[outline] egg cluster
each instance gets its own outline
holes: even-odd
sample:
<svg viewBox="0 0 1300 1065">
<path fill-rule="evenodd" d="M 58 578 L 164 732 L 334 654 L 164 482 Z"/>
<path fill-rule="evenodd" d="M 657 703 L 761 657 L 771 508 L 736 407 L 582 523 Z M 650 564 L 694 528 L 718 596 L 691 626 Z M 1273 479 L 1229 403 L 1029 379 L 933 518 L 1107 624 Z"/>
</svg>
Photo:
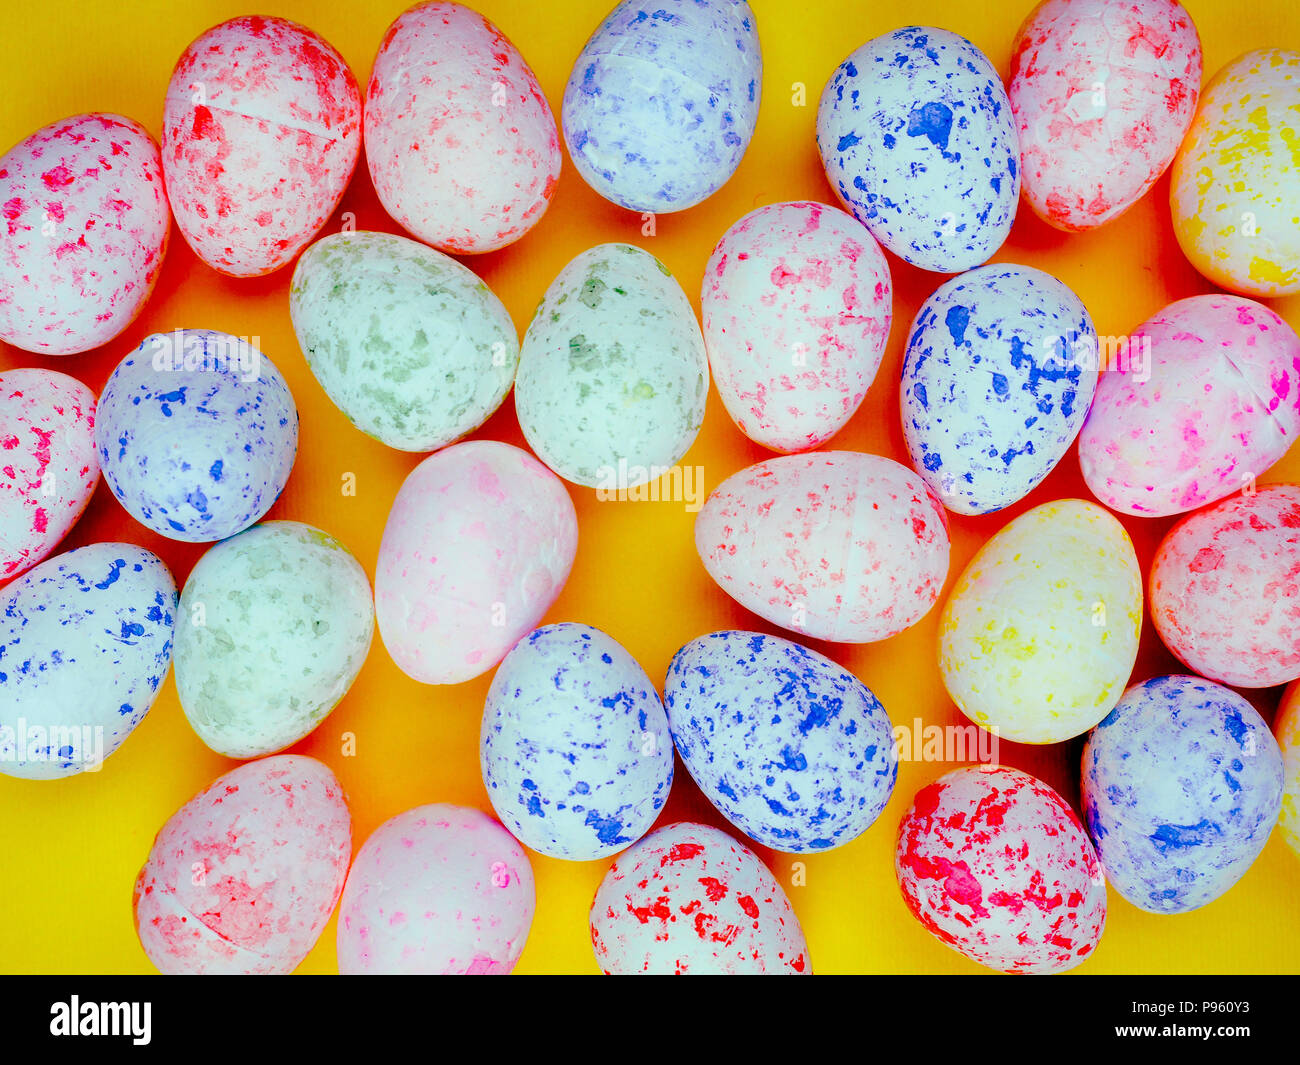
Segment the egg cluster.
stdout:
<svg viewBox="0 0 1300 1065">
<path fill-rule="evenodd" d="M 0 773 L 38 780 L 89 769 L 87 736 L 102 729 L 111 755 L 147 714 L 172 663 L 182 710 L 203 744 L 241 763 L 182 806 L 160 830 L 134 887 L 139 942 L 159 970 L 176 973 L 289 973 L 305 958 L 338 906 L 338 968 L 345 973 L 508 973 L 534 920 L 535 884 L 527 850 L 568 861 L 612 860 L 589 909 L 594 958 L 606 973 L 812 973 L 809 947 L 787 892 L 746 842 L 795 856 L 835 849 L 870 831 L 893 797 L 900 758 L 888 709 L 860 678 L 801 641 L 884 642 L 938 609 L 937 667 L 954 704 L 975 725 L 1016 743 L 1056 744 L 1082 736 L 1081 816 L 1048 784 L 1006 765 L 960 767 L 917 791 L 898 825 L 895 870 L 904 903 L 925 930 L 980 964 L 1006 972 L 1059 972 L 1082 963 L 1102 939 L 1109 885 L 1134 906 L 1164 915 L 1203 906 L 1231 889 L 1278 825 L 1300 855 L 1300 484 L 1254 484 L 1300 435 L 1300 336 L 1259 299 L 1300 292 L 1300 52 L 1268 47 L 1233 61 L 1203 90 L 1199 33 L 1177 0 L 1043 0 L 1012 43 L 1009 83 L 970 41 L 946 29 L 906 26 L 856 47 L 828 78 L 816 113 L 816 147 L 838 205 L 797 200 L 753 209 L 721 235 L 704 272 L 701 321 L 670 270 L 643 248 L 615 242 L 582 250 L 548 286 L 522 340 L 500 299 L 456 255 L 497 251 L 528 235 L 555 195 L 564 145 L 582 181 L 630 212 L 682 212 L 717 192 L 740 164 L 759 121 L 763 70 L 757 23 L 745 0 L 623 0 L 593 33 L 572 66 L 559 122 L 520 50 L 481 14 L 453 2 L 419 3 L 385 33 L 364 91 L 337 50 L 309 29 L 278 17 L 239 17 L 208 30 L 182 54 L 165 94 L 161 146 L 134 120 L 95 112 L 47 125 L 0 157 L 0 340 L 39 355 L 76 355 L 119 336 L 146 304 L 166 254 L 171 220 L 202 263 L 235 279 L 293 268 L 288 307 L 306 366 L 355 428 L 394 449 L 425 454 L 393 499 L 370 586 L 364 566 L 331 534 L 295 521 L 263 521 L 289 481 L 299 442 L 298 408 L 276 364 L 246 339 L 199 327 L 150 336 L 117 366 L 98 398 L 71 376 L 41 368 L 0 372 Z M 740 433 L 774 453 L 721 481 L 694 520 L 702 568 L 739 607 L 794 638 L 734 628 L 701 635 L 678 649 L 660 686 L 613 636 L 583 623 L 544 624 L 579 550 L 574 491 L 645 484 L 682 460 L 702 427 L 710 379 Z M 376 631 L 402 673 L 425 685 L 455 685 L 496 670 L 482 710 L 480 772 L 494 814 L 436 803 L 397 814 L 352 853 L 352 820 L 341 784 L 322 762 L 286 751 L 321 725 L 362 671 Z M 1098 228 L 1128 210 L 1171 167 L 1171 219 L 1189 262 L 1222 290 L 1160 308 L 1127 339 L 1142 364 L 1112 366 L 1086 306 L 1061 280 L 1031 266 L 989 262 L 1009 236 L 1020 202 L 1066 233 Z M 874 386 L 894 321 L 889 253 L 919 270 L 946 274 L 906 330 L 898 420 L 911 463 L 826 447 Z M 154 534 L 208 547 L 180 591 L 160 558 L 126 542 L 56 553 L 102 475 L 122 508 Z M 951 575 L 949 515 L 993 515 L 1025 499 L 1075 446 L 1092 500 L 1056 499 L 1019 514 Z M 380 204 L 409 235 L 320 232 L 351 181 L 363 148 Z M 679 766 L 735 831 L 660 820 Z M 1187 673 L 1132 682 L 1144 612 Z M 1118 514 L 1142 519 L 1180 514 L 1145 577 Z M 526 449 L 468 436 L 513 393 Z M 1273 732 L 1238 689 L 1289 684 Z M 74 240 L 42 235 L 51 215 Z"/>
</svg>

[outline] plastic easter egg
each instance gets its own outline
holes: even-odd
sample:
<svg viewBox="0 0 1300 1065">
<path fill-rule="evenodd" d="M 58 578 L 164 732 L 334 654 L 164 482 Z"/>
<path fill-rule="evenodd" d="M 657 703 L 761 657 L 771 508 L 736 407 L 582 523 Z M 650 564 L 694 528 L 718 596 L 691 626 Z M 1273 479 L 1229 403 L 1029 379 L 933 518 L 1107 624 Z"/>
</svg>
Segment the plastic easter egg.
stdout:
<svg viewBox="0 0 1300 1065">
<path fill-rule="evenodd" d="M 856 452 L 830 451 L 768 459 L 733 475 L 712 491 L 695 521 L 695 546 L 709 575 L 740 604 L 771 623 L 812 638 L 843 642 L 873 642 L 891 637 L 919 621 L 936 602 L 948 573 L 949 543 L 945 512 L 915 473 L 890 459 Z"/>
<path fill-rule="evenodd" d="M 673 777 L 673 744 L 662 702 L 644 670 L 619 643 L 592 626 L 566 623 L 539 628 L 520 641 L 502 661 L 487 696 L 481 729 L 480 756 L 483 779 L 492 805 L 507 828 L 529 848 L 547 856 L 582 861 L 608 856 L 636 841 L 648 831 L 668 797 Z"/>
<path fill-rule="evenodd" d="M 944 607 L 939 624 L 939 667 L 950 697 L 966 717 L 1012 742 L 1040 744 L 1060 742 L 1088 731 L 1110 712 L 1120 697 L 1135 663 L 1143 611 L 1141 575 L 1131 539 L 1117 520 L 1097 504 L 1069 498 L 1037 506 L 1005 526 L 976 553 L 955 584 Z"/>
<path fill-rule="evenodd" d="M 669 213 L 695 206 L 723 187 L 738 167 L 756 127 L 762 89 L 762 58 L 754 14 L 745 0 L 660 0 L 651 8 L 632 0 L 622 0 L 590 37 L 575 61 L 563 96 L 562 123 L 568 151 L 579 174 L 598 194 L 620 206 L 638 212 Z"/>
<path fill-rule="evenodd" d="M 412 235 L 441 250 L 461 254 L 495 251 L 519 239 L 541 219 L 555 191 L 562 160 L 555 120 L 533 70 L 497 26 L 476 11 L 455 3 L 432 2 L 414 5 L 396 19 L 385 34 L 372 69 L 365 102 L 365 150 L 371 178 L 384 209 Z"/>
<path fill-rule="evenodd" d="M 176 811 L 161 828 L 134 886 L 135 931 L 149 960 L 164 974 L 227 975 L 288 974 L 309 954 L 331 916 L 344 883 L 351 854 L 351 819 L 342 788 L 328 766 L 307 756 L 281 755 L 244 764 L 222 776 Z"/>
<path fill-rule="evenodd" d="M 354 77 L 339 52 L 310 29 L 280 17 L 246 16 L 223 22 L 198 37 L 179 58 L 167 89 L 163 121 L 162 157 L 167 193 L 181 234 L 201 260 L 226 275 L 245 277 L 265 275 L 289 263 L 326 223 L 341 199 L 357 163 L 361 145 L 361 97 Z"/>
<path fill-rule="evenodd" d="M 687 297 L 662 263 L 649 253 L 627 244 L 603 244 L 585 251 L 570 262 L 549 286 L 523 339 L 514 397 L 521 429 L 534 452 L 562 478 L 583 485 L 622 490 L 658 478 L 682 458 L 693 443 L 703 421 L 709 381 L 708 363 L 700 328 Z"/>
<path fill-rule="evenodd" d="M 0 248 L 0 340 L 40 355 L 69 355 L 99 347 L 120 334 L 136 317 L 154 288 L 168 245 L 170 218 L 158 146 L 142 125 L 118 114 L 94 113 L 73 116 L 40 129 L 0 157 L 0 232 L 6 236 Z"/>
<path fill-rule="evenodd" d="M 966 39 L 941 28 L 905 27 L 867 42 L 842 62 L 823 89 L 817 115 L 817 143 L 829 183 L 842 203 L 886 249 L 919 268 L 948 273 L 961 272 L 985 262 L 1003 244 L 1011 229 L 1020 192 L 1019 147 L 1011 109 L 1000 78 L 985 55 Z"/>
<path fill-rule="evenodd" d="M 781 452 L 799 452 L 818 447 L 842 428 L 858 409 L 880 366 L 891 327 L 893 295 L 888 264 L 874 239 L 857 221 L 839 210 L 816 202 L 794 202 L 760 207 L 735 223 L 719 241 L 706 267 L 701 299 L 704 337 L 713 378 L 726 410 L 741 431 L 760 444 Z"/>
<path fill-rule="evenodd" d="M 525 850 L 497 823 L 477 809 L 433 803 L 412 809 L 385 822 L 364 842 L 351 869 L 339 906 L 337 945 L 339 972 L 344 975 L 504 975 L 512 971 L 524 947 L 535 911 L 534 876 Z"/>
<path fill-rule="evenodd" d="M 1002 972 L 1047 974 L 1065 971 L 1082 963 L 1096 949 L 1105 924 L 1107 905 L 1105 884 L 1094 847 L 1073 811 L 1054 789 L 1032 776 L 1009 767 L 981 765 L 954 770 L 920 790 L 900 824 L 895 860 L 896 874 L 907 908 L 934 937 L 977 963 Z"/>
<path fill-rule="evenodd" d="M 1083 753 L 1081 793 L 1086 822 L 1109 883 L 1132 905 L 1154 913 L 1181 913 L 1203 906 L 1227 892 L 1244 874 L 1262 850 L 1279 816 L 1284 778 L 1282 756 L 1268 726 L 1250 704 L 1235 692 L 1197 676 L 1159 676 L 1130 688 L 1109 715 L 1090 734 Z"/>
<path fill-rule="evenodd" d="M 597 963 L 606 975 L 811 975 L 811 965 L 802 928 L 781 885 L 752 851 L 712 827 L 684 822 L 662 827 L 623 853 L 610 868 L 598 887 L 590 912 L 590 932 Z"/>
<path fill-rule="evenodd" d="M 534 629 L 564 587 L 576 553 L 578 531 L 575 508 L 561 481 L 525 451 L 497 441 L 472 441 L 451 446 L 425 459 L 403 482 L 388 517 L 380 547 L 375 580 L 376 617 L 383 642 L 399 668 L 414 679 L 429 684 L 461 683 L 493 668 L 522 636 Z"/>
<path fill-rule="evenodd" d="M 761 845 L 791 853 L 815 852 L 841 846 L 860 836 L 879 816 L 890 798 L 898 771 L 890 719 L 878 699 L 858 678 L 821 654 L 787 640 L 752 632 L 722 631 L 694 639 L 677 651 L 669 668 L 664 697 L 674 745 L 703 794 L 739 829 Z"/>
<path fill-rule="evenodd" d="M 299 344 L 315 377 L 330 398 L 358 429 L 396 449 L 421 452 L 437 450 L 479 427 L 496 411 L 513 384 L 520 346 L 514 324 L 502 303 L 474 273 L 454 259 L 414 241 L 385 233 L 355 232 L 330 235 L 308 247 L 295 269 L 290 295 L 290 311 Z"/>
<path fill-rule="evenodd" d="M 1115 511 L 1146 516 L 1163 516 L 1191 510 L 1222 498 L 1251 483 L 1284 455 L 1300 433 L 1300 336 L 1271 309 L 1234 295 L 1209 294 L 1176 301 L 1142 324 L 1117 353 L 1116 365 L 1101 375 L 1093 404 L 1079 436 L 1079 463 L 1092 495 Z"/>
<path fill-rule="evenodd" d="M 99 464 L 94 441 L 96 399 L 90 389 L 74 378 L 48 369 L 21 368 L 0 372 L 0 583 L 10 580 L 44 559 L 74 526 L 88 503 L 99 480 Z"/>
<path fill-rule="evenodd" d="M 1274 721 L 1274 730 L 1284 762 L 1284 788 L 1278 825 L 1281 837 L 1298 857 L 1300 857 L 1300 683 L 1293 683 L 1284 693 Z"/>
<path fill-rule="evenodd" d="M 1245 295 L 1267 298 L 1300 292 L 1300 165 L 1295 148 L 1300 135 L 1300 51 L 1274 48 L 1248 52 L 1219 71 L 1205 88 L 1196 116 L 1173 164 L 1170 194 L 1175 236 L 1191 264 L 1216 285 Z"/>
<path fill-rule="evenodd" d="M 97 411 L 96 440 L 102 472 L 113 495 L 137 521 L 167 538 L 188 542 L 209 542 L 227 538 L 255 524 L 274 504 L 288 481 L 297 453 L 298 414 L 286 382 L 273 362 L 244 339 L 216 331 L 188 329 L 150 336 L 117 366 L 104 387 Z"/>
<path fill-rule="evenodd" d="M 98 543 L 49 558 L 0 591 L 0 773 L 31 779 L 50 779 L 98 769 L 149 712 L 171 661 L 177 595 L 172 576 L 160 558 L 141 548 L 125 543 Z"/>
<path fill-rule="evenodd" d="M 913 323 L 905 351 L 900 399 L 904 434 L 914 467 L 946 507 L 960 514 L 981 514 L 999 510 L 1025 497 L 1047 477 L 1071 446 L 1084 421 L 1097 384 L 1098 344 L 1091 318 L 1079 298 L 1056 278 L 1030 267 L 998 264 L 978 268 L 945 283 L 924 302 Z"/>
<path fill-rule="evenodd" d="M 1025 200 L 1039 217 L 1060 230 L 1079 231 L 1095 228 L 1122 214 L 1145 194 L 1167 170 L 1194 117 L 1202 76 L 1202 53 L 1198 32 L 1190 16 L 1177 0 L 1043 0 L 1022 23 L 1012 48 L 1008 93 L 1022 151 L 1022 186 Z"/>
</svg>

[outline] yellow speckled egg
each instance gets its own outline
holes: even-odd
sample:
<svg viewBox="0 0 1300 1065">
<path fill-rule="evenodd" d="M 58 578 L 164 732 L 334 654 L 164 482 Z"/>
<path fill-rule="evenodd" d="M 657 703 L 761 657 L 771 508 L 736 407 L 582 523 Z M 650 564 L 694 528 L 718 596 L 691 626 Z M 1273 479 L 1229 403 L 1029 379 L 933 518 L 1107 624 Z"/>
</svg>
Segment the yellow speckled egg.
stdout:
<svg viewBox="0 0 1300 1065">
<path fill-rule="evenodd" d="M 1295 681 L 1285 690 L 1274 721 L 1274 730 L 1284 758 L 1284 790 L 1281 815 L 1278 825 L 1282 837 L 1296 855 L 1300 857 L 1300 681 Z"/>
</svg>

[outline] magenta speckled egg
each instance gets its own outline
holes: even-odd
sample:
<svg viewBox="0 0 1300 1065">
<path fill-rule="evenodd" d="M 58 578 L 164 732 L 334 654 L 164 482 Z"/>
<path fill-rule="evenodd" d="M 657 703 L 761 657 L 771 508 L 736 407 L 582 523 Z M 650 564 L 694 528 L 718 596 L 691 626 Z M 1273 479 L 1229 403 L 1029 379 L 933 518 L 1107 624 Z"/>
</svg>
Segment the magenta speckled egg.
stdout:
<svg viewBox="0 0 1300 1065">
<path fill-rule="evenodd" d="M 1240 296 L 1209 294 L 1176 301 L 1145 322 L 1112 353 L 1103 352 L 1100 378 L 1091 409 L 1079 436 L 1079 462 L 1092 495 L 1115 511 L 1144 516 L 1164 516 L 1195 509 L 1249 485 L 1285 454 L 1300 432 L 1300 336 L 1271 309 Z"/>
<path fill-rule="evenodd" d="M 74 116 L 36 131 L 0 158 L 0 232 L 6 236 L 0 247 L 0 340 L 41 355 L 73 355 L 103 345 L 121 333 L 136 317 L 152 291 L 167 249 L 170 220 L 158 147 L 140 123 L 115 114 L 95 113 Z"/>
<path fill-rule="evenodd" d="M 505 975 L 512 971 L 525 945 L 535 910 L 534 876 L 526 852 L 501 825 L 477 809 L 433 803 L 404 812 L 378 827 L 358 852 L 342 896 L 337 933 L 338 966 L 341 974 Z"/>
<path fill-rule="evenodd" d="M 312 758 L 283 754 L 247 763 L 224 775 L 181 807 L 163 826 L 136 881 L 134 899 L 135 925 L 142 947 L 155 966 L 165 974 L 282 974 L 292 972 L 311 950 L 331 916 L 344 884 L 351 852 L 351 819 L 342 789 L 330 768 Z"/>
<path fill-rule="evenodd" d="M 199 258 L 218 271 L 238 278 L 265 275 L 289 263 L 323 226 L 337 206 L 357 164 L 361 143 L 361 99 L 355 78 L 338 52 L 310 29 L 282 18 L 247 16 L 223 22 L 197 38 L 179 59 L 166 92 L 162 154 L 167 193 L 180 231 Z"/>
<path fill-rule="evenodd" d="M 364 135 L 368 167 L 380 202 L 391 216 L 414 236 L 441 250 L 456 253 L 481 253 L 497 250 L 519 239 L 541 219 L 554 193 L 562 162 L 555 118 L 532 69 L 505 35 L 480 13 L 455 3 L 431 2 L 410 7 L 388 29 L 375 60 L 366 95 Z"/>
</svg>

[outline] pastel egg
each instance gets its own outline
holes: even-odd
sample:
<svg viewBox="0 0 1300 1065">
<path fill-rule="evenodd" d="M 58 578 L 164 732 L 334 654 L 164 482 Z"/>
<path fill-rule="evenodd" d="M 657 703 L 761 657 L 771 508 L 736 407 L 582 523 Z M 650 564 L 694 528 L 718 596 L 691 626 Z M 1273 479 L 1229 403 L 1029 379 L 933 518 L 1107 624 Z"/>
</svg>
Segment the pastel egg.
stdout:
<svg viewBox="0 0 1300 1065">
<path fill-rule="evenodd" d="M 162 157 L 167 192 L 178 228 L 197 256 L 216 271 L 236 277 L 263 276 L 289 263 L 326 223 L 341 199 L 357 163 L 361 145 L 361 97 L 354 77 L 339 52 L 310 29 L 280 17 L 248 16 L 225 21 L 199 36 L 179 58 L 167 89 L 163 122 Z"/>
<path fill-rule="evenodd" d="M 0 252 L 0 341 L 43 355 L 69 355 L 99 347 L 120 334 L 136 317 L 154 288 L 168 245 L 170 218 L 158 146 L 142 125 L 118 114 L 94 113 L 73 116 L 39 129 L 0 157 L 0 230 L 6 238 Z"/>
<path fill-rule="evenodd" d="M 817 115 L 817 142 L 828 181 L 842 203 L 886 249 L 919 268 L 949 273 L 967 270 L 988 260 L 1010 233 L 1020 192 L 1019 146 L 1009 101 L 1000 79 L 989 60 L 969 40 L 943 29 L 911 26 L 868 41 L 842 62 L 823 89 Z"/>
<path fill-rule="evenodd" d="M 247 763 L 222 776 L 174 812 L 159 832 L 135 884 L 133 905 L 137 935 L 149 960 L 164 974 L 217 975 L 289 974 L 307 957 L 328 922 L 343 887 L 351 853 L 351 818 L 342 789 L 330 768 L 312 757 L 282 755 Z"/>
<path fill-rule="evenodd" d="M 482 425 L 499 407 L 514 381 L 520 347 L 514 324 L 502 303 L 472 271 L 450 257 L 412 240 L 375 231 L 328 235 L 310 246 L 298 261 L 290 293 L 290 311 L 300 347 L 316 379 L 338 408 L 362 431 L 388 445 L 406 451 L 429 452 L 445 446 Z"/>
<path fill-rule="evenodd" d="M 1248 52 L 1221 69 L 1204 89 L 1196 116 L 1173 164 L 1170 197 L 1175 234 L 1185 255 L 1196 269 L 1215 284 L 1240 294 L 1268 298 L 1300 292 L 1300 163 L 1295 154 L 1300 133 L 1300 113 L 1296 103 L 1300 90 L 1300 51 L 1272 48 Z"/>
<path fill-rule="evenodd" d="M 673 777 L 673 743 L 660 697 L 642 668 L 623 647 L 599 629 L 566 622 L 537 629 L 518 643 L 500 664 L 485 702 L 480 741 L 481 768 L 490 801 L 506 827 L 529 848 L 547 856 L 582 861 L 609 856 L 647 833 L 668 797 Z"/>
<path fill-rule="evenodd" d="M 511 973 L 522 952 L 535 914 L 534 876 L 526 852 L 498 823 L 476 809 L 433 803 L 412 809 L 386 821 L 368 838 L 356 856 L 339 904 L 337 947 L 339 972 L 344 975 L 501 975 Z"/>
<path fill-rule="evenodd" d="M 414 679 L 429 684 L 461 683 L 493 668 L 520 638 L 537 626 L 562 589 L 575 558 L 578 534 L 576 512 L 563 483 L 527 452 L 497 441 L 472 441 L 451 446 L 425 459 L 403 482 L 388 517 L 380 547 L 375 580 L 376 617 L 383 642 L 399 668 Z"/>
<path fill-rule="evenodd" d="M 659 478 L 686 454 L 702 425 L 709 382 L 708 362 L 699 326 L 687 297 L 662 263 L 649 253 L 628 244 L 603 244 L 585 251 L 570 262 L 549 286 L 523 339 L 514 397 L 521 429 L 534 452 L 561 477 L 578 484 L 619 490 Z"/>
<path fill-rule="evenodd" d="M 849 215 L 817 202 L 771 204 L 748 214 L 729 229 L 716 246 L 706 268 L 701 298 L 704 337 L 713 378 L 726 410 L 741 431 L 760 444 L 781 452 L 800 452 L 819 446 L 841 429 L 858 409 L 879 369 L 891 327 L 893 295 L 888 264 L 871 234 Z"/>
<path fill-rule="evenodd" d="M 10 580 L 44 559 L 74 526 L 88 503 L 99 480 L 99 464 L 94 442 L 96 400 L 90 389 L 74 378 L 51 370 L 21 368 L 0 372 L 0 583 Z"/>
<path fill-rule="evenodd" d="M 1300 683 L 1293 683 L 1284 693 L 1274 721 L 1274 730 L 1284 762 L 1284 786 L 1279 823 L 1280 834 L 1285 843 L 1300 857 Z"/>
<path fill-rule="evenodd" d="M 999 510 L 1025 497 L 1045 479 L 1069 449 L 1082 426 L 1097 385 L 1098 343 L 1092 320 L 1079 298 L 1055 277 L 1029 267 L 1001 264 L 980 267 L 945 283 L 924 302 L 911 327 L 902 370 L 901 409 L 905 439 L 914 467 L 944 505 L 958 514 L 981 514 Z"/>
<path fill-rule="evenodd" d="M 1132 542 L 1121 524 L 1101 506 L 1068 498 L 1041 505 L 1013 520 L 983 545 L 957 580 L 943 609 L 939 626 L 939 666 L 947 691 L 964 715 L 1008 741 L 1037 744 L 1060 742 L 1086 732 L 1107 715 L 1119 699 L 1135 663 L 1143 611 L 1141 575 Z"/>
<path fill-rule="evenodd" d="M 1222 498 L 1251 482 L 1282 457 L 1300 433 L 1300 337 L 1275 311 L 1249 300 L 1225 294 L 1206 294 L 1172 303 L 1135 330 L 1099 381 L 1094 401 L 1079 437 L 1079 462 L 1092 495 L 1116 511 L 1146 516 L 1163 516 L 1191 510 Z"/>
<path fill-rule="evenodd" d="M 1217 684 L 1192 676 L 1159 676 L 1130 688 L 1105 720 L 1089 736 L 1082 758 L 1082 798 L 1086 822 L 1110 885 L 1135 907 L 1155 913 L 1182 913 L 1203 906 L 1227 892 L 1244 874 L 1262 850 L 1279 816 L 1284 779 L 1282 755 L 1264 720 L 1243 697 Z"/>
<path fill-rule="evenodd" d="M 896 875 L 907 907 L 932 936 L 987 968 L 1012 973 L 1056 974 L 1079 965 L 1096 949 L 1105 924 L 1107 905 L 1105 882 L 1092 843 L 1071 808 L 1053 788 L 1028 774 L 1005 766 L 980 765 L 954 770 L 920 790 L 900 824 L 895 860 Z"/>
<path fill-rule="evenodd" d="M 227 538 L 253 525 L 271 508 L 286 485 L 297 454 L 298 412 L 285 380 L 271 361 L 246 340 L 215 331 L 189 329 L 152 335 L 118 365 L 104 387 L 97 412 L 96 439 L 103 476 L 114 496 L 137 521 L 165 537 L 186 542 L 209 542 Z"/>
<path fill-rule="evenodd" d="M 1012 48 L 1008 94 L 1022 150 L 1022 181 L 1025 200 L 1040 218 L 1064 232 L 1093 229 L 1119 216 L 1141 198 L 1167 170 L 1193 120 L 1202 78 L 1202 53 L 1198 31 L 1187 11 L 1175 0 L 1043 0 L 1022 23 Z"/>
<path fill-rule="evenodd" d="M 176 684 L 183 711 L 198 736 L 212 749 L 232 759 L 259 757 L 288 747 L 312 732 L 344 696 L 361 670 L 370 646 L 374 626 L 370 584 L 359 562 L 333 537 L 307 524 L 282 521 L 257 525 L 209 549 L 190 574 L 181 597 L 175 652 Z"/>
<path fill-rule="evenodd" d="M 590 932 L 597 963 L 606 975 L 812 975 L 803 929 L 781 885 L 752 851 L 712 827 L 682 822 L 658 829 L 622 854 L 601 880 L 590 910 Z"/>
<path fill-rule="evenodd" d="M 170 665 L 177 596 L 172 576 L 160 558 L 141 548 L 125 543 L 98 543 L 51 557 L 8 585 L 0 594 L 0 773 L 30 779 L 48 779 L 99 770 L 150 710 Z"/>
<path fill-rule="evenodd" d="M 812 638 L 843 642 L 873 642 L 891 637 L 919 621 L 936 602 L 948 573 L 949 543 L 945 512 L 915 473 L 890 459 L 856 452 L 830 451 L 768 459 L 733 475 L 712 491 L 695 521 L 695 545 L 708 574 L 740 604 L 771 623 Z"/>
<path fill-rule="evenodd" d="M 816 852 L 841 846 L 860 836 L 877 819 L 890 798 L 897 774 L 892 725 L 884 707 L 865 684 L 830 659 L 794 642 L 753 632 L 723 631 L 693 639 L 676 653 L 669 668 L 664 698 L 674 743 L 692 777 L 708 799 L 742 832 L 764 846 L 790 853 Z"/>
<path fill-rule="evenodd" d="M 588 39 L 572 68 L 562 102 L 562 125 L 570 156 L 583 179 L 605 199 L 635 212 L 668 213 L 696 206 L 724 185 L 739 166 L 755 130 L 761 98 L 763 60 L 754 15 L 745 0 L 659 0 L 652 10 L 635 0 L 622 0 Z"/>
</svg>

